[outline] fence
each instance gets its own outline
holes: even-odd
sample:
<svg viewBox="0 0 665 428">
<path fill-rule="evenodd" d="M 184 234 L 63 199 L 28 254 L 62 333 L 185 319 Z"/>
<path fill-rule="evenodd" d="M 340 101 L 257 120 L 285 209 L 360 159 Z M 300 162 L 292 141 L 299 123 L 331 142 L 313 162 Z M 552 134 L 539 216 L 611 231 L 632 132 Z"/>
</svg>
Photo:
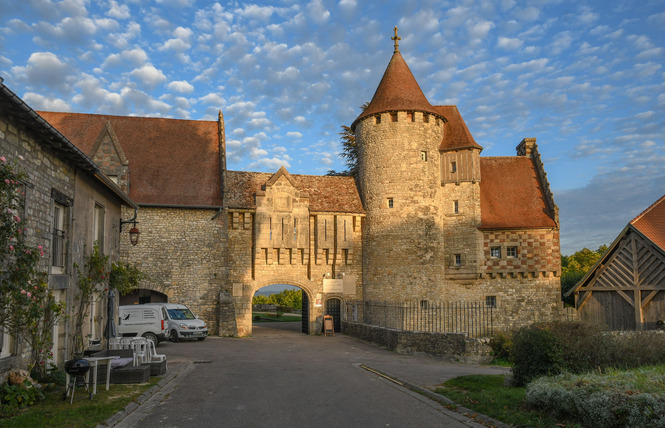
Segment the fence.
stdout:
<svg viewBox="0 0 665 428">
<path fill-rule="evenodd" d="M 493 333 L 493 319 L 495 307 L 482 302 L 434 302 L 430 301 L 412 302 L 393 302 L 371 301 L 365 301 L 347 302 L 345 306 L 345 320 L 352 322 L 360 322 L 367 325 L 389 328 L 406 331 L 440 333 L 463 333 L 470 337 L 490 337 Z"/>
</svg>

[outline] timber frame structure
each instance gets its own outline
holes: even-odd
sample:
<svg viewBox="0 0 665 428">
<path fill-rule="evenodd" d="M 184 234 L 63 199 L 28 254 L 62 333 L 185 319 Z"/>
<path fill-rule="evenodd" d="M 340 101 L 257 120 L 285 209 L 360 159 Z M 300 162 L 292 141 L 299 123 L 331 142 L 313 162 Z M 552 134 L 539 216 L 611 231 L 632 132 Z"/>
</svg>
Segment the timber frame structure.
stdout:
<svg viewBox="0 0 665 428">
<path fill-rule="evenodd" d="M 618 236 L 604 255 L 579 283 L 566 294 L 575 294 L 575 305 L 580 320 L 605 324 L 613 330 L 652 329 L 661 328 L 665 325 L 665 195 L 629 223 Z"/>
</svg>

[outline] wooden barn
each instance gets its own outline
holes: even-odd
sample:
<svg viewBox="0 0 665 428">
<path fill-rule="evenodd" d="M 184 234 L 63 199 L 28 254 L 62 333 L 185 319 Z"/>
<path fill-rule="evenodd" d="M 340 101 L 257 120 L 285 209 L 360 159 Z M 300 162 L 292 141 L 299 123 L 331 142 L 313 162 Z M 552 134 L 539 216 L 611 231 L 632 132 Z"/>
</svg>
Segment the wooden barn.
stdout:
<svg viewBox="0 0 665 428">
<path fill-rule="evenodd" d="M 580 320 L 605 324 L 613 330 L 649 329 L 664 328 L 665 316 L 665 195 L 628 223 L 604 255 L 587 274 L 568 294 L 574 293 L 577 312 Z"/>
</svg>

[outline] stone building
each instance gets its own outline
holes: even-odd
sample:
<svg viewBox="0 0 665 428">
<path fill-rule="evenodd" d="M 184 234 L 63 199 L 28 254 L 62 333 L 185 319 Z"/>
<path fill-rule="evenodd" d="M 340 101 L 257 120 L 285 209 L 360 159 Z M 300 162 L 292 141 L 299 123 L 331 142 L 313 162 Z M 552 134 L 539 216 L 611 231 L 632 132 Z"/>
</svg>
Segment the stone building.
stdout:
<svg viewBox="0 0 665 428">
<path fill-rule="evenodd" d="M 257 290 L 269 284 L 291 284 L 303 289 L 304 332 L 320 331 L 322 314 L 329 313 L 353 321 L 341 308 L 363 301 L 418 302 L 423 308 L 436 301 L 482 301 L 483 306 L 496 307 L 495 327 L 508 328 L 543 319 L 560 317 L 560 263 L 558 214 L 534 138 L 521 141 L 515 157 L 481 157 L 482 146 L 475 142 L 455 106 L 431 106 L 397 48 L 370 104 L 353 123 L 358 148 L 359 180 L 349 177 L 295 175 L 282 168 L 273 174 L 227 170 L 224 121 L 221 111 L 217 122 L 46 112 L 39 113 L 112 176 L 139 206 L 140 245 L 132 247 L 123 242 L 121 256 L 138 263 L 149 276 L 142 289 L 125 303 L 165 300 L 187 304 L 208 322 L 212 333 L 243 336 L 251 333 L 251 299 Z"/>
<path fill-rule="evenodd" d="M 70 317 L 75 306 L 76 284 L 75 263 L 83 267 L 86 254 L 97 241 L 101 250 L 114 261 L 119 259 L 121 207 L 135 207 L 134 203 L 108 178 L 104 175 L 99 167 L 8 88 L 4 84 L 0 77 L 0 154 L 12 162 L 16 161 L 20 169 L 26 173 L 24 204 L 24 211 L 20 216 L 27 229 L 28 242 L 32 247 L 42 246 L 44 254 L 38 268 L 48 274 L 48 283 L 58 301 L 66 302 Z M 29 350 L 20 340 L 0 331 L 0 382 L 7 370 L 18 367 L 24 368 Z M 84 323 L 84 335 L 95 341 L 102 338 L 106 300 L 92 301 L 90 315 Z M 53 363 L 60 364 L 71 355 L 69 336 L 70 330 L 63 319 L 54 329 Z"/>
</svg>

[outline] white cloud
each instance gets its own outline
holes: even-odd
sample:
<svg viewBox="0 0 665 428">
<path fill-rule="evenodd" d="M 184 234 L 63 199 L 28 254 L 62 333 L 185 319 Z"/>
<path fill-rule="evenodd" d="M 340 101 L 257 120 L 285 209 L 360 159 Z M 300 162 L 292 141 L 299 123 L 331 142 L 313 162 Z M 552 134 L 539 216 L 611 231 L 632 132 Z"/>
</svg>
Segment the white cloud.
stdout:
<svg viewBox="0 0 665 428">
<path fill-rule="evenodd" d="M 293 138 L 298 139 L 302 138 L 303 134 L 299 132 L 291 131 L 292 132 L 287 132 L 286 136 L 290 138 Z"/>
<path fill-rule="evenodd" d="M 60 60 L 54 53 L 48 52 L 36 52 L 30 55 L 26 66 L 18 66 L 12 67 L 12 73 L 18 78 L 27 80 L 31 85 L 48 87 L 62 90 L 64 85 L 71 79 L 72 71 L 71 67 L 66 63 Z"/>
<path fill-rule="evenodd" d="M 205 104 L 219 107 L 220 106 L 224 106 L 226 103 L 224 99 L 220 96 L 214 93 L 210 93 L 198 99 Z"/>
<path fill-rule="evenodd" d="M 340 0 L 339 3 L 339 7 L 344 10 L 348 11 L 353 10 L 357 7 L 357 1 L 355 0 Z"/>
<path fill-rule="evenodd" d="M 184 81 L 174 81 L 170 82 L 167 86 L 167 88 L 173 91 L 181 93 L 190 93 L 194 91 L 194 86 L 189 83 L 188 82 L 183 80 Z"/>
<path fill-rule="evenodd" d="M 159 84 L 165 82 L 167 79 L 163 72 L 152 65 L 150 64 L 135 69 L 129 73 L 130 75 L 148 87 L 153 88 Z"/>
<path fill-rule="evenodd" d="M 106 14 L 112 18 L 121 19 L 127 19 L 131 16 L 129 7 L 124 4 L 120 6 L 116 0 L 110 0 L 109 4 L 110 8 Z"/>
<path fill-rule="evenodd" d="M 163 5 L 168 8 L 183 8 L 192 7 L 194 3 L 195 0 L 156 0 L 157 3 Z"/>
<path fill-rule="evenodd" d="M 28 92 L 23 95 L 22 99 L 35 110 L 55 111 L 62 112 L 70 112 L 71 108 L 69 104 L 65 101 L 58 98 L 46 97 L 42 95 L 32 92 Z"/>
<path fill-rule="evenodd" d="M 191 44 L 190 40 L 193 33 L 191 29 L 182 27 L 178 27 L 172 32 L 175 37 L 164 42 L 159 48 L 159 50 L 164 50 L 178 52 L 183 52 L 188 50 L 191 48 Z"/>
<path fill-rule="evenodd" d="M 137 67 L 145 64 L 148 58 L 146 52 L 138 47 L 133 49 L 124 51 L 118 54 L 113 54 L 109 55 L 102 65 L 102 68 L 117 66 L 122 66 L 129 65 L 127 66 Z"/>
<path fill-rule="evenodd" d="M 518 38 L 511 38 L 500 36 L 497 43 L 497 47 L 498 47 L 509 50 L 514 50 L 518 49 L 523 45 L 523 41 Z"/>
<path fill-rule="evenodd" d="M 268 20 L 272 15 L 275 10 L 275 8 L 271 6 L 260 6 L 252 4 L 240 9 L 236 9 L 236 14 L 243 17 L 251 19 Z"/>
<path fill-rule="evenodd" d="M 327 10 L 322 0 L 312 0 L 307 6 L 306 8 L 310 17 L 317 23 L 322 23 L 328 21 L 330 17 L 330 11 Z"/>
<path fill-rule="evenodd" d="M 275 158 L 262 158 L 255 162 L 249 164 L 248 167 L 252 169 L 256 169 L 262 171 L 267 171 L 271 172 L 279 170 L 283 166 L 288 169 L 292 166 L 289 161 L 285 159 Z"/>
</svg>

